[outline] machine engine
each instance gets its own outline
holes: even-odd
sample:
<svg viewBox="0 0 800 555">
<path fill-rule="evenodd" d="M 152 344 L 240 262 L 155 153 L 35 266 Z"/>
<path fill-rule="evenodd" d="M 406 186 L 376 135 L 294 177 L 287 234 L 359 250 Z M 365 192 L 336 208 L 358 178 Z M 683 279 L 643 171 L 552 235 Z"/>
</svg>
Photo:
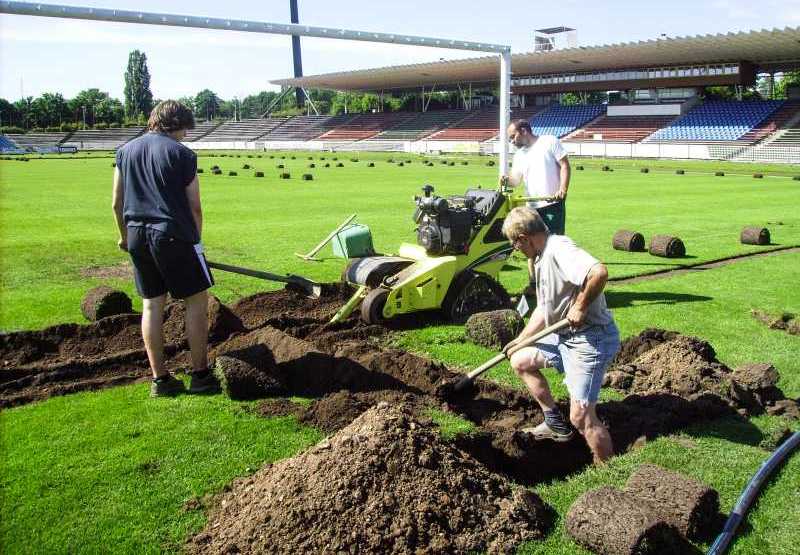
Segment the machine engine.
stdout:
<svg viewBox="0 0 800 555">
<path fill-rule="evenodd" d="M 448 255 L 467 254 L 469 247 L 469 243 L 474 230 L 482 224 L 482 213 L 475 209 L 475 199 L 468 197 L 453 197 L 449 199 L 433 195 L 434 187 L 426 184 L 423 188 L 424 197 L 415 196 L 415 200 L 417 207 L 414 214 L 414 220 L 417 225 L 417 243 L 424 248 L 429 255 Z"/>
</svg>

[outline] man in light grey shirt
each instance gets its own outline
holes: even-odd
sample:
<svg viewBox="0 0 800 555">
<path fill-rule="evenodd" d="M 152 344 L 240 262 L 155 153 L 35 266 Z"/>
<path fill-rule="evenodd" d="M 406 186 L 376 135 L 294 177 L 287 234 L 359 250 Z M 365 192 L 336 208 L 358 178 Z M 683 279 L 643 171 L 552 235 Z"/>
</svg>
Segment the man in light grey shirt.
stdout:
<svg viewBox="0 0 800 555">
<path fill-rule="evenodd" d="M 511 366 L 524 382 L 544 412 L 545 421 L 536 427 L 523 429 L 538 439 L 571 440 L 573 432 L 560 414 L 541 369 L 549 365 L 562 372 L 570 397 L 570 420 L 587 441 L 596 462 L 603 462 L 613 454 L 613 447 L 609 433 L 597 416 L 595 409 L 606 368 L 619 349 L 619 333 L 606 304 L 603 292 L 608 276 L 606 267 L 566 236 L 550 234 L 544 222 L 537 212 L 527 207 L 519 207 L 512 210 L 504 221 L 503 232 L 513 246 L 535 262 L 537 306 L 520 336 L 503 348 L 506 352 L 524 339 L 565 318 L 569 321 L 570 328 L 545 338 L 534 346 L 517 350 L 510 357 Z"/>
</svg>

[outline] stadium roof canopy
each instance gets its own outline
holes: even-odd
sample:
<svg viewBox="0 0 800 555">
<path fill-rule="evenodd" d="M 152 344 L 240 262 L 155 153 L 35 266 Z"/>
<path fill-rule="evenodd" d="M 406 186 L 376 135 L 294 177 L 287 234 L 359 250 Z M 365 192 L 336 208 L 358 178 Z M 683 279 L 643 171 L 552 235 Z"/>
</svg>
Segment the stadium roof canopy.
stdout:
<svg viewBox="0 0 800 555">
<path fill-rule="evenodd" d="M 756 71 L 782 71 L 800 68 L 800 27 L 685 37 L 663 38 L 652 40 L 516 54 L 512 56 L 512 70 L 515 77 L 539 75 L 667 66 L 749 62 L 755 66 Z M 270 81 L 275 85 L 355 91 L 401 91 L 429 87 L 448 88 L 460 84 L 495 84 L 500 80 L 497 57 L 479 57 L 457 60 L 395 66 L 284 79 Z"/>
</svg>

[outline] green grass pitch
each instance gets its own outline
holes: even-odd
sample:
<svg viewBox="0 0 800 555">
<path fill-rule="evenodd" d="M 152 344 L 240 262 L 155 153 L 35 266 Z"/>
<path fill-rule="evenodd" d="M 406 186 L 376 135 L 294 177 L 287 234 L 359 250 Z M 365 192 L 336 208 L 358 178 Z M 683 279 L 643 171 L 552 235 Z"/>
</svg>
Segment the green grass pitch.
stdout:
<svg viewBox="0 0 800 555">
<path fill-rule="evenodd" d="M 149 401 L 145 384 L 54 399 L 0 412 L 0 544 L 7 553 L 129 552 L 177 552 L 186 534 L 203 527 L 203 512 L 184 508 L 187 501 L 220 491 L 232 478 L 250 473 L 266 462 L 290 456 L 319 439 L 319 432 L 301 426 L 292 418 L 265 419 L 254 416 L 245 405 L 217 397 Z M 420 156 L 392 153 L 236 153 L 198 158 L 205 217 L 203 241 L 210 259 L 281 273 L 295 273 L 319 281 L 336 281 L 344 264 L 325 247 L 321 262 L 304 262 L 293 254 L 308 251 L 352 212 L 371 229 L 377 250 L 395 253 L 401 241 L 414 242 L 412 197 L 428 182 L 442 195 L 461 193 L 468 187 L 494 188 L 498 171 L 479 156 L 452 156 L 455 166 L 424 166 Z M 607 264 L 614 279 L 776 248 L 800 246 L 800 182 L 790 179 L 800 171 L 797 167 L 698 162 L 575 160 L 586 169 L 574 171 L 567 208 L 567 234 Z M 80 322 L 79 302 L 86 289 L 104 282 L 135 294 L 129 279 L 87 277 L 87 271 L 119 266 L 127 259 L 116 247 L 116 233 L 110 206 L 112 156 L 98 154 L 0 161 L 0 330 L 32 329 L 63 322 Z M 729 367 L 748 361 L 773 361 L 781 373 L 780 385 L 789 398 L 800 396 L 800 339 L 764 328 L 749 316 L 750 308 L 800 313 L 800 252 L 787 252 L 638 283 L 610 282 L 606 296 L 625 337 L 650 326 L 674 329 L 708 339 Z M 589 468 L 574 476 L 534 488 L 562 516 L 580 493 L 602 484 L 622 484 L 639 462 L 653 462 L 694 475 L 720 490 L 723 513 L 731 509 L 744 485 L 768 454 L 758 446 L 760 436 L 787 425 L 782 418 L 762 416 L 746 424 L 725 419 L 651 442 L 642 448 L 614 459 L 606 468 Z M 796 455 L 769 483 L 730 552 L 795 554 L 800 537 L 800 455 Z M 475 367 L 494 353 L 463 342 L 459 326 L 437 326 L 405 332 L 393 338 L 398 345 L 464 368 Z M 622 253 L 611 249 L 611 235 L 620 228 L 682 237 L 689 257 L 678 260 L 659 259 L 644 253 Z M 225 302 L 278 285 L 217 272 L 213 293 Z M 520 553 L 580 553 L 558 522 L 545 541 L 522 545 Z M 738 244 L 739 232 L 746 224 L 769 227 L 774 245 L 762 248 Z M 518 292 L 527 281 L 523 259 L 513 258 L 500 278 L 510 293 Z M 432 414 L 446 436 L 469 427 L 444 415 Z M 520 387 L 507 366 L 491 370 L 489 378 Z M 552 373 L 555 394 L 567 394 Z M 603 163 L 614 167 L 614 172 L 599 171 Z M 386 159 L 413 162 L 399 167 Z M 209 175 L 215 163 L 224 174 Z M 300 180 L 303 173 L 312 173 L 313 181 Z"/>
</svg>

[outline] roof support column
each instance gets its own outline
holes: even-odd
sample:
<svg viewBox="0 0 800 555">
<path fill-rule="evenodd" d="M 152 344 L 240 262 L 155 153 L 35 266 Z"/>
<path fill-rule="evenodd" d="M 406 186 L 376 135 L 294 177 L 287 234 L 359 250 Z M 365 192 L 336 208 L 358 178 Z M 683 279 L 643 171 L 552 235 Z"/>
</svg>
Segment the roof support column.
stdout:
<svg viewBox="0 0 800 555">
<path fill-rule="evenodd" d="M 510 122 L 510 89 L 511 67 L 511 55 L 510 51 L 505 51 L 500 54 L 500 94 L 499 127 L 500 148 L 499 157 L 499 174 L 501 177 L 508 174 L 508 154 L 509 154 L 507 129 Z"/>
</svg>

